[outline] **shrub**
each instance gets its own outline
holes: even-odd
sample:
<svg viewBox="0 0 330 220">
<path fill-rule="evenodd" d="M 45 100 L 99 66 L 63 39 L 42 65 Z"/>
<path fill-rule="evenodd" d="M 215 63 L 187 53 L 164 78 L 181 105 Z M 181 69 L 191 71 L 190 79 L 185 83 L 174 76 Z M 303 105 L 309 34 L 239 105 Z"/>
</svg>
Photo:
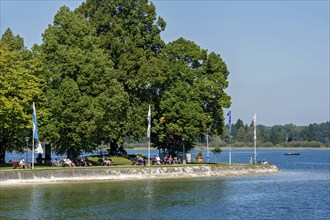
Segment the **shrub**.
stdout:
<svg viewBox="0 0 330 220">
<path fill-rule="evenodd" d="M 212 150 L 213 154 L 219 154 L 219 156 L 222 152 L 222 150 L 218 145 L 216 148 L 215 146 Z"/>
<path fill-rule="evenodd" d="M 202 151 L 199 151 L 196 156 L 196 159 L 201 158 L 199 159 L 203 159 Z"/>
<path fill-rule="evenodd" d="M 140 152 L 138 152 L 137 151 L 136 156 L 138 156 L 142 158 L 145 156 Z"/>
</svg>

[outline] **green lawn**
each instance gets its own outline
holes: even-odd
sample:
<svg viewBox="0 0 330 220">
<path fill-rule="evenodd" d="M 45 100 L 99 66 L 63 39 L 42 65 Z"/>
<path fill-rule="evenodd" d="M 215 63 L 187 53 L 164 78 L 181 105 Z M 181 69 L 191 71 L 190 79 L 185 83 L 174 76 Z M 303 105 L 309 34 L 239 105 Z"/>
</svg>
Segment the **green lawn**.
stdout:
<svg viewBox="0 0 330 220">
<path fill-rule="evenodd" d="M 133 168 L 132 164 L 130 159 L 124 157 L 120 157 L 114 156 L 112 157 L 108 157 L 112 160 L 113 164 L 114 165 L 110 167 L 130 168 Z M 99 158 L 100 157 L 93 156 L 89 156 L 88 159 L 92 162 L 93 166 L 89 167 L 78 167 L 78 169 L 94 169 L 96 168 L 101 169 L 105 169 L 109 168 L 109 166 L 100 166 L 98 162 Z M 230 165 L 227 163 L 201 163 L 193 162 L 186 165 L 189 165 L 187 166 L 195 165 L 199 165 L 220 166 L 254 166 L 256 165 L 250 164 L 234 164 Z M 70 167 L 72 168 L 66 167 L 55 167 L 35 164 L 35 169 L 36 171 L 49 170 L 72 169 L 77 169 L 77 167 Z M 24 169 L 13 169 L 13 166 L 10 164 L 3 164 L 5 165 L 0 165 L 0 171 L 24 171 Z M 180 164 L 176 165 L 154 165 L 151 167 L 156 167 L 179 166 L 183 166 Z M 139 167 L 143 168 L 145 166 L 135 166 L 134 167 Z M 32 170 L 30 169 L 26 169 L 26 171 Z"/>
</svg>

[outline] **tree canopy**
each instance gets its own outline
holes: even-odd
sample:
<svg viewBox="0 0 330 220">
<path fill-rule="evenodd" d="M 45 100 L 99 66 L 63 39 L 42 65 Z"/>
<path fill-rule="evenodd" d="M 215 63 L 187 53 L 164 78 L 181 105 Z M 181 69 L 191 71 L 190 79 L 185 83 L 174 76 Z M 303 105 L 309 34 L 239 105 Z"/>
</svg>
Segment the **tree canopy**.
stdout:
<svg viewBox="0 0 330 220">
<path fill-rule="evenodd" d="M 43 89 L 44 84 L 42 80 L 35 75 L 41 68 L 41 64 L 40 60 L 27 51 L 23 44 L 22 38 L 13 35 L 10 29 L 8 29 L 1 38 L 0 43 L 0 155 L 0 164 L 4 159 L 4 153 L 7 151 L 14 151 L 12 150 L 22 151 L 22 143 L 25 143 L 24 137 L 31 133 L 32 125 L 32 101 L 42 101 L 44 92 Z"/>
<path fill-rule="evenodd" d="M 222 107 L 230 107 L 230 98 L 223 90 L 228 86 L 227 77 L 229 73 L 225 64 L 220 57 L 220 56 L 214 53 L 207 54 L 207 51 L 202 49 L 193 42 L 181 38 L 168 44 L 166 48 L 167 61 L 169 65 L 169 69 L 166 73 L 167 80 L 165 81 L 158 99 L 159 107 L 154 124 L 154 129 L 156 134 L 153 139 L 153 142 L 158 148 L 167 149 L 173 152 L 182 150 L 182 143 L 184 142 L 186 150 L 190 150 L 198 137 L 202 135 L 206 130 L 210 130 L 214 133 L 221 133 L 223 128 L 223 114 Z"/>
<path fill-rule="evenodd" d="M 228 69 L 220 55 L 203 49 L 192 41 L 181 38 L 166 44 L 160 35 L 166 26 L 165 20 L 157 16 L 155 5 L 147 0 L 87 0 L 73 11 L 65 6 L 61 7 L 54 17 L 53 23 L 49 25 L 43 34 L 43 42 L 40 46 L 36 45 L 31 51 L 24 49 L 22 37 L 14 36 L 7 30 L 2 39 L 7 42 L 1 45 L 3 68 L 2 74 L 3 82 L 13 86 L 6 86 L 7 90 L 13 87 L 17 92 L 6 92 L 1 100 L 9 110 L 14 104 L 20 106 L 12 114 L 16 114 L 16 121 L 9 116 L 10 112 L 2 113 L 4 125 L 0 128 L 10 133 L 7 123 L 14 123 L 26 129 L 30 126 L 28 122 L 31 102 L 39 100 L 39 105 L 43 111 L 40 127 L 42 140 L 53 144 L 53 150 L 58 153 L 66 153 L 73 158 L 82 151 L 91 151 L 100 143 L 109 143 L 114 150 L 127 137 L 138 138 L 146 135 L 148 105 L 152 106 L 152 142 L 155 147 L 173 152 L 182 151 L 182 143 L 188 151 L 194 146 L 194 142 L 206 131 L 221 134 L 224 126 L 223 109 L 230 107 L 230 97 L 224 91 L 228 86 Z M 4 100 L 11 95 L 14 100 L 20 100 L 19 104 Z M 24 85 L 29 87 L 23 91 L 17 91 Z"/>
<path fill-rule="evenodd" d="M 36 101 L 40 140 L 51 143 L 54 151 L 61 154 L 67 153 L 69 157 L 75 157 L 82 151 L 93 151 L 100 143 L 108 143 L 113 150 L 123 143 L 125 137 L 137 139 L 146 135 L 148 105 L 152 110 L 152 126 L 151 139 L 153 146 L 171 153 L 182 152 L 184 147 L 188 152 L 207 133 L 222 136 L 225 141 L 229 142 L 229 132 L 224 123 L 223 109 L 231 106 L 231 98 L 225 91 L 229 84 L 228 80 L 229 70 L 219 54 L 202 48 L 192 41 L 182 38 L 166 43 L 161 39 L 161 32 L 165 30 L 166 22 L 157 15 L 155 5 L 147 0 L 87 0 L 74 10 L 62 6 L 55 15 L 54 20 L 43 33 L 43 41 L 41 45 L 36 45 L 30 50 L 24 47 L 24 40 L 18 35 L 14 35 L 10 29 L 6 30 L 0 40 L 0 161 L 4 162 L 4 152 L 13 150 L 24 151 L 24 136 L 31 136 L 31 115 L 32 103 Z M 314 124 L 305 127 L 292 125 L 266 127 L 262 125 L 257 126 L 258 141 L 272 145 L 302 141 L 318 141 L 329 144 L 329 122 L 318 125 Z M 245 124 L 240 119 L 232 126 L 233 144 L 244 144 L 253 142 L 253 126 Z"/>
<path fill-rule="evenodd" d="M 48 68 L 47 74 L 48 88 L 47 95 L 48 107 L 51 111 L 52 117 L 45 128 L 49 141 L 53 143 L 57 153 L 67 153 L 74 156 L 82 150 L 89 151 L 94 149 L 102 140 L 107 141 L 118 140 L 122 135 L 122 119 L 127 116 L 128 96 L 123 87 L 117 80 L 117 72 L 113 67 L 113 63 L 110 57 L 106 54 L 104 50 L 97 45 L 98 39 L 93 35 L 94 29 L 86 19 L 81 15 L 75 13 L 65 6 L 60 8 L 54 19 L 54 24 L 48 27 L 43 36 L 42 52 L 44 56 L 44 62 Z"/>
<path fill-rule="evenodd" d="M 160 33 L 164 30 L 166 25 L 164 20 L 160 17 L 157 18 L 155 6 L 146 0 L 133 0 L 103 1 L 88 0 L 74 11 L 80 14 L 88 20 L 94 30 L 94 35 L 98 40 L 98 47 L 104 49 L 109 58 L 113 63 L 113 69 L 116 70 L 116 76 L 118 80 L 123 86 L 125 91 L 129 96 L 129 105 L 127 109 L 127 114 L 123 125 L 124 135 L 128 135 L 137 138 L 146 132 L 146 115 L 149 104 L 153 105 L 158 98 L 157 93 L 159 86 L 166 80 L 163 71 L 167 69 L 168 64 L 163 62 L 164 58 L 162 51 L 165 45 L 161 38 Z"/>
</svg>

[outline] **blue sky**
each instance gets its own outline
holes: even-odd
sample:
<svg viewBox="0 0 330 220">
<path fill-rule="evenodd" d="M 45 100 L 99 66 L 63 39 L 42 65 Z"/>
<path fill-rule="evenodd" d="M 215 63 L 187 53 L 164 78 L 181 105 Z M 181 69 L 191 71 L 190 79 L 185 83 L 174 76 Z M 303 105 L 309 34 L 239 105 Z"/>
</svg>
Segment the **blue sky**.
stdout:
<svg viewBox="0 0 330 220">
<path fill-rule="evenodd" d="M 239 117 L 246 123 L 250 123 L 255 112 L 257 114 L 257 124 L 272 125 L 292 123 L 298 125 L 307 125 L 311 123 L 320 123 L 330 120 L 329 99 L 330 74 L 329 69 L 329 25 L 329 1 L 219 1 L 170 1 L 154 1 L 158 15 L 164 18 L 167 23 L 167 29 L 161 34 L 166 43 L 183 37 L 194 42 L 210 52 L 214 51 L 222 56 L 227 65 L 230 72 L 229 81 L 229 87 L 226 91 L 232 98 L 232 121 L 236 122 Z M 48 0 L 0 0 L 1 20 L 1 34 L 9 27 L 23 38 L 27 47 L 31 47 L 35 43 L 39 44 L 43 41 L 41 35 L 49 24 L 53 23 L 53 17 L 60 6 L 66 5 L 73 9 L 83 1 L 77 0 L 66 1 Z"/>
</svg>

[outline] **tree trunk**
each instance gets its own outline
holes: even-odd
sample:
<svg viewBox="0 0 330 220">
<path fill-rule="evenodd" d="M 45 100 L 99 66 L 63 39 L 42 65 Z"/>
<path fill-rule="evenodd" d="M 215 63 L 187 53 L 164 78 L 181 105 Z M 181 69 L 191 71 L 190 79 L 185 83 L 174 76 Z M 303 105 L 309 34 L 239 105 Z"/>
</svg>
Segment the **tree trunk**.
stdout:
<svg viewBox="0 0 330 220">
<path fill-rule="evenodd" d="M 111 156 L 117 155 L 118 149 L 118 143 L 116 142 L 110 142 L 110 150 L 109 155 L 113 155 Z"/>
<path fill-rule="evenodd" d="M 69 158 L 71 160 L 76 159 L 79 155 L 80 154 L 76 152 L 69 149 L 67 152 L 67 158 Z"/>
<path fill-rule="evenodd" d="M 0 164 L 4 164 L 5 162 L 5 155 L 6 151 L 5 151 L 4 147 L 1 147 L 0 152 Z"/>
</svg>

